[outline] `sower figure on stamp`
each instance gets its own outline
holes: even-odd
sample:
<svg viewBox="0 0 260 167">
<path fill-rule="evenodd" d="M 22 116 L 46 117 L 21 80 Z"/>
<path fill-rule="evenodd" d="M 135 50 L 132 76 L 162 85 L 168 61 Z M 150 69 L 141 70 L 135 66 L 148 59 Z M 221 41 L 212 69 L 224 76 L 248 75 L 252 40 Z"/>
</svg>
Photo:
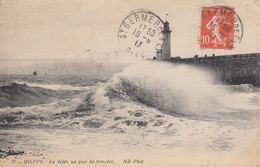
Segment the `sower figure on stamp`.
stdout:
<svg viewBox="0 0 260 167">
<path fill-rule="evenodd" d="M 212 30 L 212 37 L 213 35 L 212 39 L 215 39 L 210 42 L 213 43 L 214 43 L 214 47 L 217 47 L 217 45 L 221 45 L 225 46 L 226 45 L 226 41 L 229 40 L 224 36 L 226 35 L 221 34 L 220 31 L 220 24 L 224 23 L 225 24 L 229 25 L 230 24 L 226 22 L 221 18 L 223 17 L 219 15 L 215 15 L 211 20 L 206 26 L 209 30 Z"/>
</svg>

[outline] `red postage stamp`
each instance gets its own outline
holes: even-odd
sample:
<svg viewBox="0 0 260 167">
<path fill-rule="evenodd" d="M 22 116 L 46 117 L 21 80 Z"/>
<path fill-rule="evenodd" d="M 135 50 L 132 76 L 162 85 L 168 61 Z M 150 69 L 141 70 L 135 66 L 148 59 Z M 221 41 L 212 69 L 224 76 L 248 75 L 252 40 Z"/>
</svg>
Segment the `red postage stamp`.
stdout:
<svg viewBox="0 0 260 167">
<path fill-rule="evenodd" d="M 236 15 L 234 11 L 235 10 L 234 8 L 224 7 L 202 7 L 201 10 L 201 27 L 200 44 L 200 48 L 203 49 L 233 49 L 234 47 L 234 23 L 238 21 L 237 20 Z"/>
</svg>

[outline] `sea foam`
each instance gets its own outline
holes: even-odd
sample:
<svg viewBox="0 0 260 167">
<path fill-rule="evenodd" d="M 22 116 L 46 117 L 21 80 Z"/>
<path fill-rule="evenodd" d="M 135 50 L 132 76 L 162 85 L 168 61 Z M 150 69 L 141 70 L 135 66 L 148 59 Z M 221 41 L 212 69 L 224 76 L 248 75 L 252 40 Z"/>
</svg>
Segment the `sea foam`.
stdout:
<svg viewBox="0 0 260 167">
<path fill-rule="evenodd" d="M 154 62 L 148 61 L 146 62 L 142 62 L 125 68 L 122 72 L 117 74 L 107 83 L 105 85 L 107 92 L 105 96 L 112 98 L 118 96 L 125 99 L 129 98 L 134 101 L 156 108 L 163 112 L 171 115 L 178 114 L 183 115 L 212 116 L 216 116 L 216 113 L 226 111 L 234 111 L 230 108 L 235 107 L 232 101 L 236 103 L 242 103 L 227 89 L 223 89 L 221 85 L 216 85 L 214 75 L 211 73 L 193 66 L 172 64 L 165 62 Z M 248 102 L 248 98 L 244 99 L 241 99 L 243 104 Z"/>
</svg>

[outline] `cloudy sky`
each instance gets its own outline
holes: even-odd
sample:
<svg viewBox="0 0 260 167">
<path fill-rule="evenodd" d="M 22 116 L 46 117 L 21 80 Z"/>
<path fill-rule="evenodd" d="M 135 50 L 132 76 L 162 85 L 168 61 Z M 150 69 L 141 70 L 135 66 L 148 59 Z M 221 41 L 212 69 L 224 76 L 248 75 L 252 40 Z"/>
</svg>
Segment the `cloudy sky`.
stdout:
<svg viewBox="0 0 260 167">
<path fill-rule="evenodd" d="M 172 56 L 191 57 L 195 54 L 203 55 L 215 53 L 216 55 L 224 54 L 247 53 L 260 52 L 260 2 L 257 0 L 250 0 L 246 1 L 240 0 L 212 0 L 205 2 L 193 0 L 164 0 L 160 1 L 156 0 L 65 0 L 0 0 L 0 73 L 4 73 L 13 69 L 17 73 L 17 67 L 25 68 L 31 64 L 42 62 L 57 61 L 84 61 L 89 62 L 93 61 L 104 62 L 121 62 L 129 59 L 129 56 L 122 54 L 118 44 L 117 35 L 118 29 L 123 19 L 128 15 L 131 10 L 138 9 L 146 9 L 150 10 L 165 20 L 166 14 L 172 30 L 171 40 Z M 224 50 L 200 49 L 198 41 L 200 34 L 200 8 L 203 6 L 213 6 L 216 5 L 233 6 L 236 12 L 242 20 L 244 31 L 244 35 L 240 44 L 237 44 L 233 50 Z"/>
</svg>

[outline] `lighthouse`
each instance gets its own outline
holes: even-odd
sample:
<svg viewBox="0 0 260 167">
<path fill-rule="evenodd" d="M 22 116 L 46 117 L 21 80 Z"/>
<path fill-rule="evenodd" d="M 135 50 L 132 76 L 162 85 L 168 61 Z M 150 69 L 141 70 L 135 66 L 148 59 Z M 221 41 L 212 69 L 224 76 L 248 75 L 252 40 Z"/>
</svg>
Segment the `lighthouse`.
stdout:
<svg viewBox="0 0 260 167">
<path fill-rule="evenodd" d="M 171 32 L 168 21 L 166 19 L 166 23 L 165 21 L 163 29 L 162 31 L 163 37 L 162 49 L 161 50 L 157 50 L 156 54 L 156 58 L 159 60 L 170 60 L 171 58 L 171 40 L 170 38 Z"/>
<path fill-rule="evenodd" d="M 164 27 L 162 32 L 163 34 L 163 39 L 162 54 L 162 58 L 163 60 L 167 60 L 171 58 L 171 41 L 170 37 L 171 31 L 169 27 L 169 22 L 168 24 L 167 19 L 165 23 L 164 22 Z"/>
</svg>

